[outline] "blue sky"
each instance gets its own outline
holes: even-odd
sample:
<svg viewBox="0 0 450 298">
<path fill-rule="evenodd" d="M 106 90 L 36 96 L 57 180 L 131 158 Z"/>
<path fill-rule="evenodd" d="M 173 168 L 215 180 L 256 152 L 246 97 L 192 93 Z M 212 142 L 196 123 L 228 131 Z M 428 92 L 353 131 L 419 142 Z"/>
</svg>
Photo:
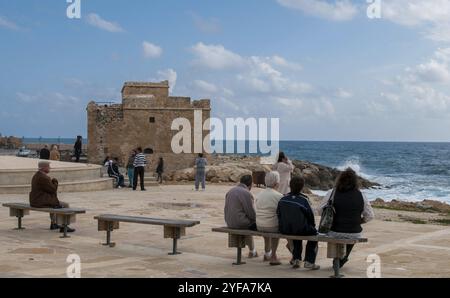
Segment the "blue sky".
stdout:
<svg viewBox="0 0 450 298">
<path fill-rule="evenodd" d="M 0 134 L 36 137 L 70 137 L 80 134 L 86 136 L 86 105 L 90 100 L 120 102 L 120 91 L 124 81 L 170 80 L 172 87 L 171 94 L 196 98 L 212 98 L 214 117 L 280 117 L 281 139 L 297 140 L 450 141 L 450 0 L 419 1 L 415 0 L 381 0 L 381 19 L 368 19 L 366 1 L 335 0 L 235 0 L 219 1 L 197 0 L 135 0 L 131 1 L 81 0 L 81 20 L 66 17 L 66 0 L 40 1 L 36 0 L 0 1 Z"/>
</svg>

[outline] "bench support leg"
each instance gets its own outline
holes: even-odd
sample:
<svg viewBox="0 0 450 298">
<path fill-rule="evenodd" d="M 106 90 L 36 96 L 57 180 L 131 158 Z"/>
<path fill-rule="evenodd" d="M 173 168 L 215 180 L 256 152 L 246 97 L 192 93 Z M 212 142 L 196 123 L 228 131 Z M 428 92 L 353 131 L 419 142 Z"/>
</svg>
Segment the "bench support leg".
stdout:
<svg viewBox="0 0 450 298">
<path fill-rule="evenodd" d="M 237 249 L 237 259 L 235 263 L 232 264 L 235 265 L 242 265 L 246 264 L 246 262 L 242 262 L 242 249 L 243 248 L 239 247 Z"/>
<path fill-rule="evenodd" d="M 333 263 L 334 275 L 330 277 L 333 278 L 342 278 L 345 276 L 341 274 L 340 273 L 340 258 L 335 258 L 333 259 Z"/>
<path fill-rule="evenodd" d="M 16 217 L 18 221 L 18 227 L 13 230 L 23 230 L 24 228 L 22 226 L 22 219 L 25 215 L 25 211 L 20 209 L 14 209 L 10 208 L 10 216 Z"/>
<path fill-rule="evenodd" d="M 107 225 L 106 238 L 107 236 L 106 243 L 102 244 L 102 245 L 111 247 L 115 247 L 115 243 L 111 242 L 111 233 L 113 230 L 113 224 L 112 222 L 108 222 Z"/>
<path fill-rule="evenodd" d="M 21 215 L 17 216 L 18 222 L 18 227 L 14 230 L 23 230 L 26 229 L 22 227 L 22 220 L 23 216 L 19 216 Z"/>
<path fill-rule="evenodd" d="M 59 237 L 62 238 L 70 238 L 70 236 L 68 236 L 67 232 L 67 228 L 70 223 L 70 216 L 66 216 L 68 215 L 64 216 L 63 229 L 63 236 Z"/>
<path fill-rule="evenodd" d="M 182 253 L 180 252 L 178 252 L 177 249 L 177 240 L 178 240 L 177 238 L 173 238 L 173 248 L 172 252 L 167 255 L 177 255 Z"/>
</svg>

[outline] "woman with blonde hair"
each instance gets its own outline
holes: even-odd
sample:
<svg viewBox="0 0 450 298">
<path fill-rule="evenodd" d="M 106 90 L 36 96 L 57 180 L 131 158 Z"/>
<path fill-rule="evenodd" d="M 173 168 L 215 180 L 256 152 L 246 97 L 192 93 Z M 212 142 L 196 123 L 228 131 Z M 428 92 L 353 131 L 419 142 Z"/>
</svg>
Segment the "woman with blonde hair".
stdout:
<svg viewBox="0 0 450 298">
<path fill-rule="evenodd" d="M 57 145 L 53 145 L 52 149 L 50 153 L 50 157 L 49 159 L 53 161 L 60 161 L 60 153 L 58 149 L 58 146 Z"/>
<path fill-rule="evenodd" d="M 278 203 L 283 196 L 282 194 L 277 191 L 280 183 L 280 176 L 278 172 L 273 171 L 266 174 L 265 179 L 266 189 L 259 193 L 256 197 L 256 225 L 258 231 L 270 233 L 279 233 L 277 209 Z M 272 238 L 264 237 L 265 249 L 264 261 L 270 261 L 270 265 L 275 266 L 281 264 L 276 254 L 279 242 L 279 238 Z"/>
</svg>

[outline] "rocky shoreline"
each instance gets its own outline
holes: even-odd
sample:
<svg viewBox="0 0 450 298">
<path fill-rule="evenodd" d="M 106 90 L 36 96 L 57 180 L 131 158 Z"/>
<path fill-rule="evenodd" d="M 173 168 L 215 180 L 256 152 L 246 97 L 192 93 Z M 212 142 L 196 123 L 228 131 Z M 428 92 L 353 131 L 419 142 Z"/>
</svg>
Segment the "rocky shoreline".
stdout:
<svg viewBox="0 0 450 298">
<path fill-rule="evenodd" d="M 224 183 L 231 182 L 235 183 L 239 181 L 240 177 L 247 174 L 251 175 L 254 172 L 268 172 L 272 169 L 270 164 L 263 164 L 260 157 L 231 155 L 215 155 L 210 158 L 206 173 L 206 181 L 213 183 Z M 306 188 L 313 190 L 317 190 L 326 191 L 332 188 L 337 177 L 342 171 L 325 166 L 305 161 L 292 160 L 295 167 L 293 175 L 302 175 L 305 179 Z M 175 182 L 183 182 L 194 181 L 195 175 L 195 171 L 192 167 L 180 170 L 174 171 L 167 175 L 167 180 Z M 380 187 L 380 185 L 363 178 L 359 177 L 362 188 L 365 189 L 375 187 Z"/>
<path fill-rule="evenodd" d="M 372 206 L 376 209 L 381 219 L 388 221 L 406 221 L 418 224 L 428 223 L 450 225 L 450 205 L 442 202 L 431 200 L 425 200 L 421 202 L 410 202 L 394 200 L 388 202 L 380 198 L 372 202 Z M 208 160 L 210 165 L 207 167 L 206 180 L 211 183 L 237 183 L 242 175 L 249 174 L 260 171 L 267 172 L 271 170 L 271 165 L 263 163 L 260 157 L 252 156 L 226 155 L 213 155 Z M 293 175 L 302 175 L 305 179 L 306 184 L 305 189 L 305 193 L 309 194 L 315 206 L 322 200 L 322 197 L 312 194 L 311 190 L 315 190 L 326 191 L 332 188 L 337 177 L 342 172 L 337 169 L 305 161 L 297 160 L 292 160 L 295 167 Z M 188 168 L 172 172 L 167 175 L 167 179 L 172 183 L 186 183 L 194 181 L 195 173 L 194 168 Z M 383 187 L 379 184 L 360 177 L 359 178 L 362 189 Z"/>
</svg>

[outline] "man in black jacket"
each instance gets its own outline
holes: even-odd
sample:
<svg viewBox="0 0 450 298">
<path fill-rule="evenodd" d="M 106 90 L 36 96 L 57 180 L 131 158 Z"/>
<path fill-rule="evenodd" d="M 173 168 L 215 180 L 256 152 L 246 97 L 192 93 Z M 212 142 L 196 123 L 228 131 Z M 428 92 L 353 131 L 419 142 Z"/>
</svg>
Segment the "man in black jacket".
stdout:
<svg viewBox="0 0 450 298">
<path fill-rule="evenodd" d="M 41 149 L 39 153 L 40 157 L 38 157 L 42 160 L 49 160 L 50 156 L 50 151 L 48 150 L 48 146 L 46 145 L 45 144 L 44 148 Z"/>
<path fill-rule="evenodd" d="M 302 177 L 297 176 L 291 179 L 290 184 L 291 192 L 279 201 L 277 211 L 279 222 L 279 229 L 282 234 L 290 235 L 309 236 L 317 235 L 317 231 L 315 227 L 315 223 L 314 214 L 309 203 L 309 200 L 307 196 L 301 193 L 305 182 Z M 320 266 L 316 265 L 315 262 L 318 250 L 318 242 L 314 241 L 308 241 L 306 245 L 305 262 L 304 267 L 308 269 L 315 270 L 320 269 Z M 302 257 L 301 257 L 303 248 L 301 240 L 294 240 L 292 253 L 293 257 L 291 263 L 295 269 L 299 268 L 301 263 Z"/>
<path fill-rule="evenodd" d="M 77 139 L 74 145 L 74 153 L 76 160 L 74 161 L 78 163 L 80 161 L 80 157 L 82 153 L 82 136 L 77 136 Z"/>
</svg>

